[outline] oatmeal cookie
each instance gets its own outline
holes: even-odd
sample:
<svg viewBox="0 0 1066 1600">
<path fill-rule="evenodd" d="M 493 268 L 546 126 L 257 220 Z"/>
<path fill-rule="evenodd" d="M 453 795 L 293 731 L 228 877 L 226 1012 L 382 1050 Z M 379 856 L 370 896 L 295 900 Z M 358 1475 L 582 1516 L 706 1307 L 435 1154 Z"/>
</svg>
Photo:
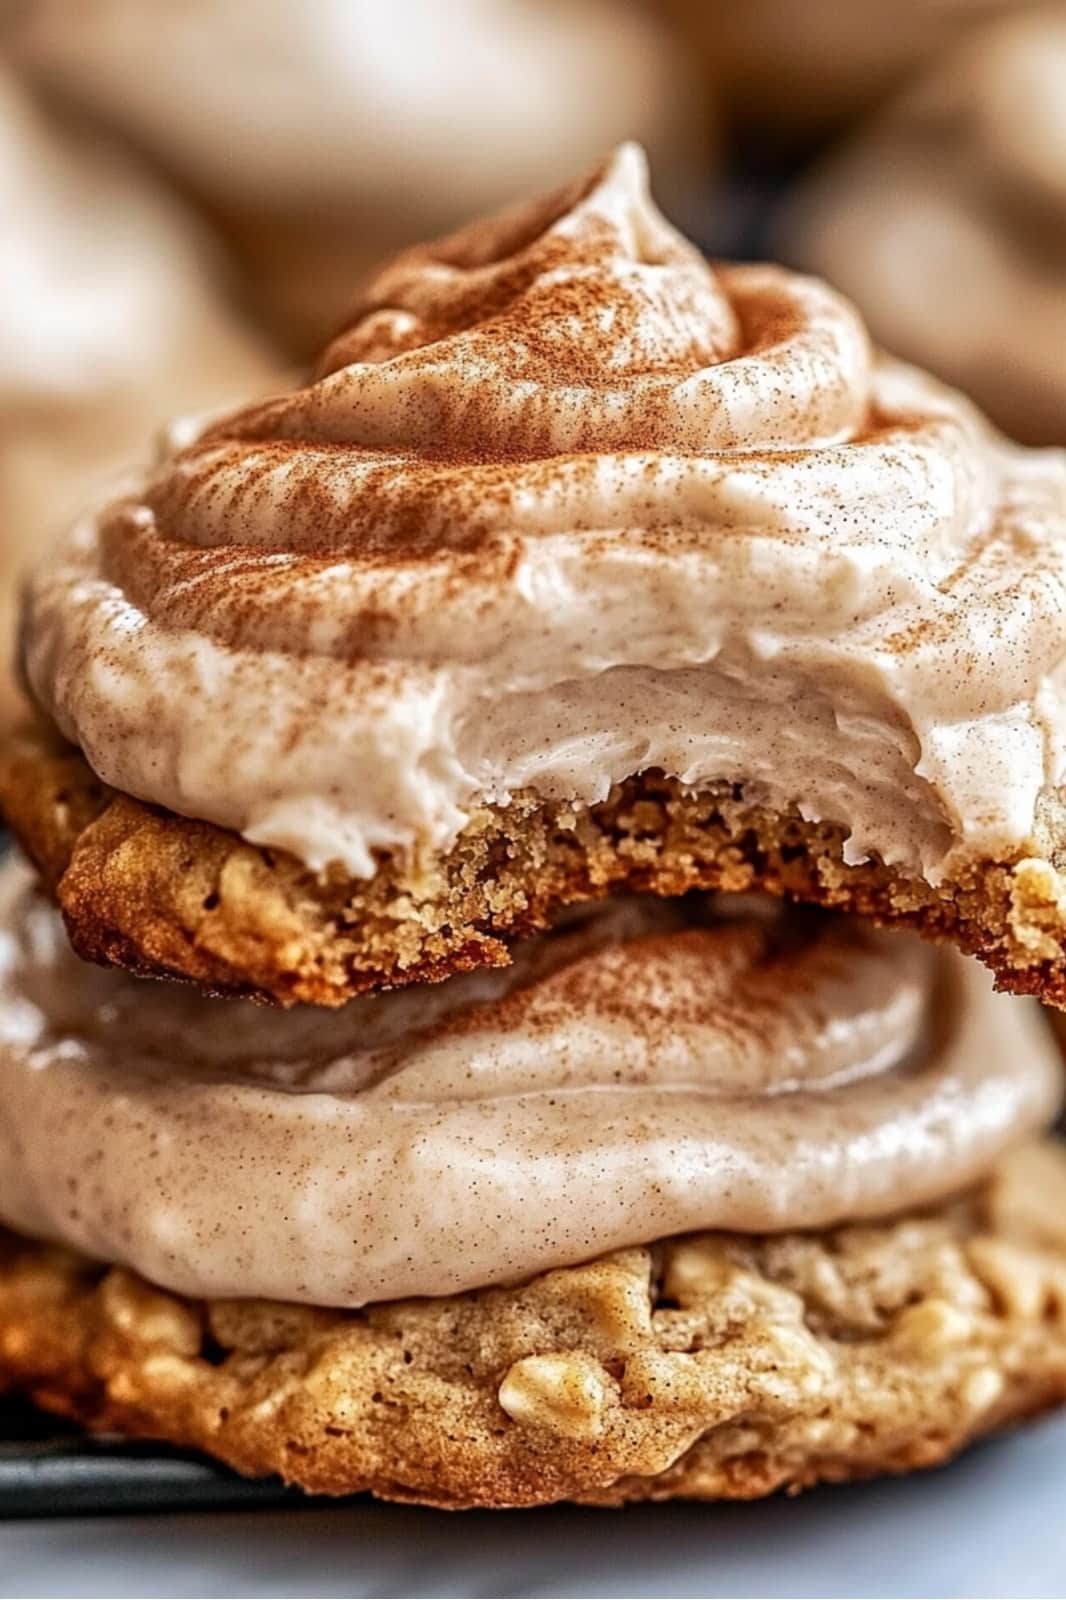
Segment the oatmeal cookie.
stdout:
<svg viewBox="0 0 1066 1600">
<path fill-rule="evenodd" d="M 567 1499 L 607 1505 L 642 1499 L 743 1497 L 939 1463 L 979 1435 L 1066 1399 L 1066 1155 L 1050 1143 L 1030 1143 L 1003 1162 L 981 1188 L 943 1207 L 881 1224 L 767 1237 L 704 1233 L 632 1249 L 514 1286 L 436 1300 L 393 1302 L 347 1313 L 259 1301 L 196 1301 L 162 1293 L 135 1276 L 7 1235 L 0 1251 L 0 1379 L 52 1409 L 94 1426 L 204 1450 L 248 1475 L 276 1473 L 314 1493 L 360 1492 L 448 1507 L 526 1506 Z"/>
</svg>

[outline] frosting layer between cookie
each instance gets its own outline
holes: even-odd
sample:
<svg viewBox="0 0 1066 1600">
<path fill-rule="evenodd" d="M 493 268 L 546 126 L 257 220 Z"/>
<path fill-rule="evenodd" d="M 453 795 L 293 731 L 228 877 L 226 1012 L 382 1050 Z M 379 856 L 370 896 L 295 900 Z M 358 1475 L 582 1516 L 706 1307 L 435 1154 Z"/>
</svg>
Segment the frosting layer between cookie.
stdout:
<svg viewBox="0 0 1066 1600">
<path fill-rule="evenodd" d="M 1003 1151 L 1054 1115 L 1062 1069 L 1035 1004 L 994 995 L 982 969 L 913 938 L 753 899 L 623 900 L 584 913 L 518 948 L 514 966 L 355 1001 L 336 1013 L 302 1007 L 283 1013 L 84 966 L 70 953 L 58 916 L 26 892 L 21 870 L 7 867 L 0 958 L 0 1220 L 34 1236 L 56 1239 L 187 1294 L 272 1297 L 334 1307 L 504 1283 L 640 1242 L 703 1227 L 762 1233 L 819 1227 L 916 1208 L 976 1180 Z"/>
</svg>

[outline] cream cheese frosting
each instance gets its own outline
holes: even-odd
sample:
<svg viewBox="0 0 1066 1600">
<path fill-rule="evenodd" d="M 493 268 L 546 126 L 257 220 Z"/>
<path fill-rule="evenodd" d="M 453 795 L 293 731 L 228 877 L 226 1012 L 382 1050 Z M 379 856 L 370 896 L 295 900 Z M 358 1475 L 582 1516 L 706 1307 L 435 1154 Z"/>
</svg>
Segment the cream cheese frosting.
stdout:
<svg viewBox="0 0 1066 1600">
<path fill-rule="evenodd" d="M 653 208 L 640 150 L 626 145 L 583 183 L 401 256 L 369 284 L 351 325 L 326 351 L 306 387 L 219 420 L 167 455 L 127 498 L 81 525 L 32 590 L 25 618 L 25 664 L 36 695 L 102 778 L 121 790 L 360 877 L 373 873 L 378 851 L 445 851 L 478 804 L 505 803 L 519 789 L 586 805 L 627 775 L 656 768 L 694 788 L 727 780 L 772 806 L 850 827 L 849 861 L 872 855 L 935 881 L 962 858 L 1011 855 L 1028 840 L 1040 795 L 1060 781 L 1066 749 L 1066 455 L 1009 447 L 961 396 L 873 352 L 856 311 L 821 283 L 772 267 L 710 266 Z"/>
<path fill-rule="evenodd" d="M 157 1283 L 188 1294 L 264 1296 L 337 1306 L 507 1282 L 652 1238 L 703 1227 L 756 1231 L 811 1228 L 918 1207 L 975 1180 L 1005 1147 L 1053 1116 L 1062 1069 L 1036 1004 L 995 995 L 983 969 L 915 939 L 758 900 L 621 901 L 587 911 L 519 948 L 511 968 L 456 977 L 438 985 L 355 1000 L 339 1012 L 268 1010 L 90 967 L 72 956 L 57 914 L 26 890 L 24 869 L 8 864 L 0 888 L 0 1217 L 16 1228 L 137 1269 Z"/>
</svg>

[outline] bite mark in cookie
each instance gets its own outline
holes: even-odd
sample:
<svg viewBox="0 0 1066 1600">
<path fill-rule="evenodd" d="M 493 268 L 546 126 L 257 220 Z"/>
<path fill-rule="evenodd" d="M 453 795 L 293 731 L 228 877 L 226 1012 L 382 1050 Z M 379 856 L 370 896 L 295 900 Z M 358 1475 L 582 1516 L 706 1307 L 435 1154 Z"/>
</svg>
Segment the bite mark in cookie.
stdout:
<svg viewBox="0 0 1066 1600">
<path fill-rule="evenodd" d="M 427 861 L 383 857 L 371 879 L 352 878 L 339 870 L 314 873 L 290 853 L 253 846 L 233 833 L 138 802 L 101 784 L 80 754 L 39 724 L 9 739 L 0 752 L 0 807 L 64 915 L 73 944 L 82 957 L 149 976 L 186 979 L 215 994 L 250 995 L 280 1003 L 338 1006 L 361 994 L 508 963 L 513 941 L 546 928 L 561 908 L 628 890 L 678 896 L 693 890 L 764 891 L 909 928 L 978 956 L 991 968 L 1002 988 L 1066 1006 L 1065 893 L 1055 838 L 1066 822 L 1047 806 L 1044 854 L 977 864 L 936 888 L 877 862 L 847 863 L 845 830 L 760 808 L 731 785 L 691 794 L 677 781 L 652 773 L 619 785 L 603 803 L 581 809 L 524 794 L 478 813 L 444 857 Z"/>
</svg>

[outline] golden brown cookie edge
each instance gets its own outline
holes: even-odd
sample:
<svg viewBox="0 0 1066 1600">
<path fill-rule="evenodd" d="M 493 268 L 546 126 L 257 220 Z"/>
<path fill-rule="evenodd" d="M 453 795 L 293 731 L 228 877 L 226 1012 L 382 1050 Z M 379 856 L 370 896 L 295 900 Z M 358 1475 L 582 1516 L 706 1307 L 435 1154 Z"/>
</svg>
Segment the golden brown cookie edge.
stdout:
<svg viewBox="0 0 1066 1600">
<path fill-rule="evenodd" d="M 101 785 L 81 755 L 39 724 L 8 740 L 0 754 L 0 808 L 62 910 L 73 944 L 82 957 L 145 975 L 184 979 L 215 993 L 335 1006 L 362 992 L 443 978 L 478 966 L 506 964 L 509 943 L 544 927 L 561 906 L 630 889 L 672 896 L 698 889 L 769 892 L 915 929 L 930 939 L 949 941 L 991 966 L 1001 987 L 1066 1006 L 1066 888 L 1048 859 L 984 860 L 936 888 L 875 862 L 844 864 L 845 830 L 759 809 L 728 785 L 690 795 L 678 782 L 650 772 L 618 786 L 603 804 L 580 810 L 519 794 L 508 807 L 480 809 L 450 852 L 429 862 L 383 857 L 374 879 L 358 881 L 336 871 L 315 875 L 289 854 L 252 845 L 230 832 L 141 802 Z"/>
</svg>

